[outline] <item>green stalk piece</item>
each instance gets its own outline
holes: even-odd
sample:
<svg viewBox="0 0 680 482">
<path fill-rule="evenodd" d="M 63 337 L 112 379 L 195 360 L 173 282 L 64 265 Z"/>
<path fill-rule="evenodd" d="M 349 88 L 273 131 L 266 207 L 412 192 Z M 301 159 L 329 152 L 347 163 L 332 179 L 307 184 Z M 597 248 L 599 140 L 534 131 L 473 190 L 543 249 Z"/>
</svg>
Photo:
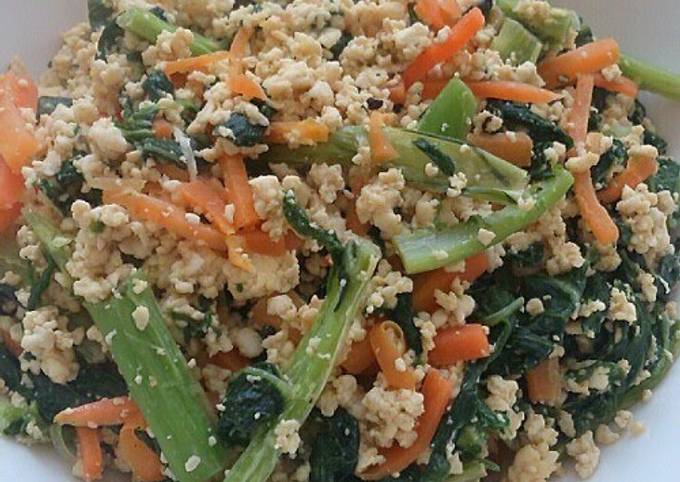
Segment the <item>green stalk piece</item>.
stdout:
<svg viewBox="0 0 680 482">
<path fill-rule="evenodd" d="M 295 421 L 302 426 L 314 407 L 335 365 L 350 326 L 365 301 L 368 284 L 376 268 L 380 253 L 376 246 L 364 239 L 347 244 L 342 255 L 342 262 L 334 265 L 327 279 L 326 298 L 310 332 L 301 341 L 283 378 L 288 382 L 290 389 L 285 410 L 273 423 L 260 429 L 236 463 L 227 473 L 225 482 L 265 482 L 274 470 L 282 453 L 276 442 L 275 426 L 284 421 Z"/>
<path fill-rule="evenodd" d="M 490 49 L 498 51 L 503 60 L 508 61 L 515 65 L 520 65 L 528 61 L 536 64 L 543 50 L 543 46 L 542 42 L 519 22 L 510 18 L 506 18 L 498 34 L 493 40 Z"/>
<path fill-rule="evenodd" d="M 120 27 L 127 31 L 134 33 L 148 42 L 155 43 L 159 35 L 164 31 L 175 32 L 178 27 L 167 22 L 156 16 L 150 11 L 135 7 L 125 11 L 118 17 L 117 22 Z M 194 32 L 194 40 L 190 46 L 191 53 L 196 56 L 212 53 L 224 49 L 225 46 L 214 40 Z"/>
<path fill-rule="evenodd" d="M 521 23 L 541 40 L 547 44 L 550 49 L 561 51 L 567 46 L 569 40 L 573 33 L 579 31 L 581 23 L 579 16 L 574 11 L 555 7 L 550 7 L 550 13 L 546 16 L 539 16 L 533 15 L 531 11 L 518 8 L 520 5 L 520 0 L 497 0 L 496 4 L 502 11 L 506 17 L 509 17 Z"/>
<path fill-rule="evenodd" d="M 680 101 L 680 75 L 655 66 L 626 54 L 622 54 L 619 63 L 619 65 L 624 75 L 638 83 L 642 89 L 656 93 L 673 100 Z"/>
<path fill-rule="evenodd" d="M 132 398 L 139 406 L 175 476 L 181 482 L 207 482 L 222 472 L 226 463 L 227 451 L 219 441 L 214 429 L 215 422 L 209 411 L 209 403 L 199 382 L 191 375 L 185 358 L 171 335 L 151 287 L 145 285 L 146 281 L 142 271 L 137 271 L 110 300 L 98 303 L 82 303 L 109 343 L 114 360 L 127 384 Z M 38 213 L 26 211 L 24 218 L 63 274 L 67 274 L 65 267 L 70 257 L 71 240 L 61 233 L 55 225 Z M 146 309 L 148 321 L 145 327 L 137 326 L 133 312 Z M 191 470 L 190 460 L 200 460 L 195 469 Z"/>
<path fill-rule="evenodd" d="M 384 167 L 398 167 L 408 183 L 420 189 L 445 193 L 449 186 L 449 180 L 443 173 L 430 177 L 425 172 L 426 165 L 433 162 L 432 158 L 417 146 L 414 142 L 425 140 L 438 151 L 452 160 L 456 171 L 464 173 L 468 181 L 467 194 L 474 197 L 504 204 L 515 202 L 528 183 L 528 176 L 527 172 L 493 155 L 459 140 L 450 139 L 440 135 L 428 134 L 397 128 L 384 128 L 385 135 L 398 154 L 397 158 L 384 164 Z M 285 163 L 299 167 L 322 163 L 333 164 L 340 164 L 346 167 L 352 167 L 352 160 L 362 145 L 368 145 L 367 134 L 363 127 L 351 126 L 340 129 L 332 134 L 328 142 L 311 146 L 303 146 L 296 149 L 291 149 L 284 145 L 271 145 L 268 152 L 259 157 L 263 161 L 269 163 Z"/>
<path fill-rule="evenodd" d="M 460 78 L 455 77 L 447 83 L 445 87 L 428 108 L 418 125 L 418 131 L 458 139 L 464 139 L 470 130 L 472 118 L 477 110 L 477 100 L 472 92 Z"/>
<path fill-rule="evenodd" d="M 534 222 L 544 213 L 563 198 L 573 183 L 573 176 L 562 167 L 554 167 L 553 176 L 545 181 L 532 186 L 528 193 L 534 204 L 529 208 L 522 206 L 507 206 L 483 218 L 478 217 L 472 218 L 466 222 L 442 229 L 425 229 L 395 237 L 394 242 L 407 273 L 414 274 L 432 270 L 462 261 L 471 256 L 483 251 L 488 247 L 501 242 L 514 233 Z M 493 232 L 494 238 L 485 245 L 478 239 L 481 228 Z"/>
</svg>

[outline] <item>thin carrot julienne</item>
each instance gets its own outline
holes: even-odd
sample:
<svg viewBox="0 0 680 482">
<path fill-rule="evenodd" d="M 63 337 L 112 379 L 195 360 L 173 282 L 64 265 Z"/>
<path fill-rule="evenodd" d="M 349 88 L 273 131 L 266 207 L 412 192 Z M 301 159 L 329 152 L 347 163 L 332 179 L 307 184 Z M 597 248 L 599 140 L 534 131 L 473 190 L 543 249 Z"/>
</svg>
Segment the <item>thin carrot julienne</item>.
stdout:
<svg viewBox="0 0 680 482">
<path fill-rule="evenodd" d="M 412 445 L 406 448 L 396 445 L 380 451 L 380 455 L 384 457 L 384 462 L 369 468 L 359 475 L 364 480 L 379 480 L 404 470 L 418 459 L 429 447 L 453 395 L 453 385 L 435 369 L 431 369 L 426 376 L 421 391 L 424 398 L 424 410 L 418 421 L 415 431 L 417 436 Z"/>
<path fill-rule="evenodd" d="M 326 124 L 312 119 L 308 119 L 300 121 L 284 121 L 272 122 L 267 137 L 267 142 L 277 144 L 287 144 L 291 139 L 302 145 L 312 145 L 323 142 L 327 142 L 330 134 L 330 130 Z"/>
<path fill-rule="evenodd" d="M 248 228 L 258 225 L 261 221 L 255 209 L 252 189 L 250 185 L 247 172 L 243 158 L 239 156 L 231 156 L 225 155 L 220 159 L 220 163 L 224 177 L 225 185 L 235 209 L 233 225 L 236 229 Z"/>
<path fill-rule="evenodd" d="M 183 184 L 178 188 L 178 192 L 185 202 L 207 217 L 209 221 L 225 235 L 232 235 L 235 229 L 225 216 L 225 208 L 227 203 L 224 200 L 219 188 L 209 181 L 202 179 Z"/>
<path fill-rule="evenodd" d="M 384 116 L 380 112 L 374 111 L 370 114 L 369 123 L 369 143 L 372 161 L 376 164 L 381 164 L 396 159 L 399 155 L 398 153 L 390 143 L 383 129 L 384 127 Z"/>
<path fill-rule="evenodd" d="M 106 398 L 80 406 L 66 409 L 55 416 L 55 422 L 59 424 L 81 427 L 97 428 L 95 427 L 122 425 L 129 418 L 142 415 L 136 403 L 127 397 L 118 397 L 116 398 Z"/>
<path fill-rule="evenodd" d="M 519 167 L 527 168 L 531 166 L 534 144 L 530 136 L 522 132 L 511 132 L 491 134 L 485 134 L 481 133 L 468 135 L 468 140 L 471 144 L 499 157 Z"/>
<path fill-rule="evenodd" d="M 605 203 L 612 203 L 619 200 L 625 187 L 627 186 L 633 189 L 638 185 L 646 180 L 657 172 L 658 168 L 658 163 L 655 156 L 647 155 L 631 155 L 628 161 L 626 168 L 612 179 L 606 188 L 597 193 L 598 198 Z"/>
<path fill-rule="evenodd" d="M 614 40 L 610 38 L 596 41 L 544 61 L 538 68 L 538 72 L 550 88 L 554 88 L 564 81 L 573 81 L 580 74 L 593 74 L 618 63 L 620 56 L 619 44 Z"/>
<path fill-rule="evenodd" d="M 164 479 L 163 468 L 159 455 L 146 444 L 136 433 L 138 429 L 146 428 L 146 424 L 140 416 L 129 420 L 122 428 L 119 435 L 118 448 L 119 455 L 132 471 L 134 480 L 141 482 L 158 482 Z"/>
<path fill-rule="evenodd" d="M 553 102 L 561 98 L 563 96 L 552 91 L 521 82 L 509 81 L 479 81 L 477 82 L 468 82 L 466 83 L 475 96 L 479 98 L 489 98 L 526 103 L 530 103 L 541 104 Z"/>
<path fill-rule="evenodd" d="M 353 375 L 359 375 L 366 372 L 367 370 L 376 365 L 376 358 L 369 337 L 365 337 L 364 340 L 352 343 L 345 360 L 341 365 L 346 372 Z"/>
<path fill-rule="evenodd" d="M 491 352 L 491 346 L 488 339 L 488 328 L 479 324 L 467 324 L 463 326 L 440 330 L 437 334 L 434 339 L 435 348 L 428 353 L 428 360 L 433 366 L 440 367 L 446 367 L 462 361 L 470 361 L 475 360 L 489 356 Z"/>
<path fill-rule="evenodd" d="M 608 80 L 600 73 L 595 73 L 595 86 L 612 92 L 620 93 L 632 98 L 636 98 L 639 92 L 639 85 L 632 80 L 625 77 L 620 77 L 615 80 Z"/>
<path fill-rule="evenodd" d="M 403 332 L 400 327 L 396 323 L 389 321 L 383 321 L 373 326 L 369 333 L 369 339 L 379 366 L 389 386 L 393 388 L 415 390 L 417 378 L 412 367 L 408 366 L 402 360 L 403 366 L 398 368 L 399 360 L 406 351 L 406 345 Z"/>
<path fill-rule="evenodd" d="M 102 479 L 104 466 L 103 453 L 101 445 L 101 435 L 99 430 L 86 427 L 77 427 L 76 431 L 79 455 L 81 460 L 81 467 L 83 478 L 88 482 L 90 482 Z"/>
<path fill-rule="evenodd" d="M 478 32 L 481 30 L 485 23 L 485 19 L 483 14 L 479 8 L 475 7 L 463 16 L 451 29 L 447 38 L 442 42 L 433 44 L 427 48 L 407 67 L 402 76 L 404 81 L 406 90 L 414 83 L 425 78 L 430 70 L 439 64 L 448 61 L 461 51 L 474 36 Z"/>
<path fill-rule="evenodd" d="M 194 71 L 207 71 L 216 63 L 230 58 L 231 54 L 227 51 L 220 51 L 195 57 L 194 57 L 168 62 L 167 61 L 164 67 L 164 72 L 169 76 L 182 73 L 190 73 Z"/>
</svg>

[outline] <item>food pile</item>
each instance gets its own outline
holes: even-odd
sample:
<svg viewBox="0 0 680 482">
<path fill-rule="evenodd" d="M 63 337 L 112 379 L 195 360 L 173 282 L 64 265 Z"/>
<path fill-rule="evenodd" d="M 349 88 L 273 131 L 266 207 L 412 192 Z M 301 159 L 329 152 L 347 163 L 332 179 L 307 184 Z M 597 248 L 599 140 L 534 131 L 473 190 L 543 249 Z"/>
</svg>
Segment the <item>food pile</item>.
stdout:
<svg viewBox="0 0 680 482">
<path fill-rule="evenodd" d="M 88 0 L 89 21 L 65 33 L 62 46 L 37 85 L 15 61 L 0 83 L 0 431 L 28 443 L 49 442 L 74 465 L 74 474 L 88 481 L 102 480 L 105 467 L 132 474 L 134 481 L 229 482 L 478 481 L 490 476 L 510 482 L 545 482 L 571 458 L 581 478 L 594 474 L 602 446 L 643 428 L 628 409 L 648 397 L 670 368 L 679 348 L 678 311 L 670 293 L 680 277 L 677 228 L 680 169 L 637 98 L 641 88 L 680 99 L 680 78 L 621 53 L 615 39 L 598 39 L 576 13 L 538 0 L 286 0 Z"/>
</svg>

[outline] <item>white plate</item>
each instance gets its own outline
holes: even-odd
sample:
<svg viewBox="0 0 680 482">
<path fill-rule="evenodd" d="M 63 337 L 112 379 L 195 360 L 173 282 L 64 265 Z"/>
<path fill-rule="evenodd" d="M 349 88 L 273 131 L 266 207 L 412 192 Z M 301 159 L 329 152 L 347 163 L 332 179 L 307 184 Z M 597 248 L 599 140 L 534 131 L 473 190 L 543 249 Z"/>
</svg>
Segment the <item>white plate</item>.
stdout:
<svg viewBox="0 0 680 482">
<path fill-rule="evenodd" d="M 636 416 L 647 425 L 647 432 L 638 438 L 628 438 L 603 450 L 599 471 L 591 480 L 595 482 L 674 482 L 680 480 L 680 475 L 675 463 L 680 453 L 678 438 L 680 418 L 677 402 L 680 398 L 680 369 L 676 368 L 654 394 L 653 399 L 636 410 Z M 676 0 L 562 0 L 555 2 L 575 9 L 592 25 L 597 36 L 614 36 L 626 51 L 680 71 L 680 3 Z M 16 55 L 20 56 L 35 74 L 39 74 L 58 47 L 59 34 L 76 22 L 85 18 L 84 0 L 31 0 L 0 0 L 0 68 Z M 70 468 L 47 449 L 27 449 L 9 440 L 0 438 L 0 482 L 71 482 Z M 680 106 L 649 95 L 645 100 L 651 115 L 663 135 L 670 139 L 674 155 L 680 156 Z"/>
</svg>

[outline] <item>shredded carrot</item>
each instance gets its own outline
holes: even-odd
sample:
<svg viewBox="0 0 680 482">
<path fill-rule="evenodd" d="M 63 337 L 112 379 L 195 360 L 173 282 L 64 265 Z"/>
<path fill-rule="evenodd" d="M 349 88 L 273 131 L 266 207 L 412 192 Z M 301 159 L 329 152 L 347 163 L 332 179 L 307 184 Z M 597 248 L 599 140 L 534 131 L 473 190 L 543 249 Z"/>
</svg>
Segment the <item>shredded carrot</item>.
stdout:
<svg viewBox="0 0 680 482">
<path fill-rule="evenodd" d="M 479 324 L 467 324 L 462 326 L 441 330 L 437 334 L 434 339 L 435 348 L 428 353 L 428 360 L 433 366 L 440 367 L 446 367 L 462 361 L 470 361 L 489 356 L 491 349 L 488 339 L 488 328 Z"/>
<path fill-rule="evenodd" d="M 366 372 L 370 368 L 376 365 L 376 359 L 369 337 L 365 337 L 364 340 L 352 343 L 345 359 L 341 365 L 346 372 L 353 375 L 359 375 Z"/>
<path fill-rule="evenodd" d="M 236 94 L 241 95 L 248 100 L 255 98 L 262 100 L 267 100 L 267 96 L 262 86 L 255 81 L 244 74 L 239 74 L 233 77 L 230 77 L 229 84 L 231 91 Z"/>
<path fill-rule="evenodd" d="M 8 89 L 10 95 L 14 104 L 20 108 L 29 108 L 36 111 L 39 97 L 37 85 L 28 75 L 17 75 L 11 72 L 8 72 L 0 76 L 0 90 Z"/>
<path fill-rule="evenodd" d="M 399 370 L 396 365 L 399 358 L 403 356 L 407 349 L 402 329 L 396 323 L 389 321 L 386 321 L 375 324 L 369 333 L 370 342 L 374 352 L 375 357 L 388 385 L 393 388 L 404 389 L 415 389 L 416 381 L 416 376 L 412 367 L 404 365 L 403 370 Z"/>
<path fill-rule="evenodd" d="M 259 229 L 255 229 L 247 231 L 243 231 L 239 233 L 244 240 L 244 246 L 246 251 L 250 253 L 258 254 L 277 257 L 282 256 L 287 253 L 287 246 L 285 238 L 281 238 L 277 240 L 272 240 L 269 234 Z"/>
<path fill-rule="evenodd" d="M 586 74 L 598 72 L 617 63 L 620 57 L 620 51 L 618 43 L 610 37 L 590 43 L 578 48 L 544 61 L 538 68 L 538 73 L 544 80 L 549 88 L 553 88 L 566 81 L 567 83 L 576 79 L 578 74 Z"/>
<path fill-rule="evenodd" d="M 437 31 L 446 25 L 446 21 L 443 14 L 444 13 L 441 8 L 439 0 L 417 0 L 414 10 L 418 17 L 420 19 L 426 24 L 432 27 Z"/>
<path fill-rule="evenodd" d="M 215 250 L 223 252 L 227 250 L 226 236 L 218 230 L 204 224 L 194 224 L 188 221 L 184 210 L 169 202 L 147 195 L 124 190 L 104 190 L 103 197 L 105 204 L 118 204 L 125 207 L 133 218 L 154 223 L 183 238 L 200 242 Z"/>
<path fill-rule="evenodd" d="M 620 93 L 632 98 L 636 98 L 639 92 L 639 85 L 631 79 L 625 77 L 621 77 L 612 81 L 608 80 L 600 73 L 595 73 L 595 86 L 612 92 Z"/>
<path fill-rule="evenodd" d="M 259 224 L 260 220 L 254 207 L 253 192 L 248 180 L 248 176 L 243 158 L 239 156 L 231 156 L 225 155 L 220 160 L 222 171 L 229 196 L 235 208 L 234 219 L 234 226 L 238 229 L 252 227 Z"/>
<path fill-rule="evenodd" d="M 22 167 L 26 165 L 40 150 L 40 146 L 33 132 L 32 128 L 28 126 L 20 110 L 25 104 L 33 101 L 17 94 L 16 78 L 4 76 L 0 78 L 0 154 L 11 171 L 19 176 Z"/>
<path fill-rule="evenodd" d="M 13 173 L 0 155 L 0 209 L 7 209 L 12 207 L 21 201 L 22 196 L 25 190 L 25 185 L 23 175 Z"/>
<path fill-rule="evenodd" d="M 23 352 L 23 348 L 12 338 L 10 333 L 4 329 L 0 329 L 0 337 L 5 347 L 14 355 L 18 358 Z"/>
<path fill-rule="evenodd" d="M 383 129 L 384 125 L 384 120 L 383 116 L 380 112 L 374 111 L 370 114 L 369 123 L 369 142 L 372 160 L 376 164 L 381 164 L 395 159 L 398 157 L 398 153 L 390 143 L 385 134 Z"/>
<path fill-rule="evenodd" d="M 238 236 L 229 236 L 226 238 L 226 242 L 228 249 L 228 260 L 236 267 L 250 273 L 254 272 L 254 267 L 248 255 L 245 251 L 242 237 Z"/>
<path fill-rule="evenodd" d="M 551 358 L 542 362 L 526 374 L 529 399 L 534 403 L 542 403 L 550 405 L 554 405 L 559 402 L 561 394 L 561 378 L 559 362 L 558 358 Z"/>
<path fill-rule="evenodd" d="M 402 471 L 417 460 L 429 447 L 442 418 L 453 395 L 453 385 L 435 369 L 431 369 L 426 376 L 421 391 L 424 398 L 424 412 L 420 417 L 415 431 L 417 435 L 416 440 L 406 449 L 396 444 L 388 449 L 381 450 L 380 454 L 386 459 L 381 464 L 370 467 L 359 476 L 365 480 L 379 480 Z"/>
<path fill-rule="evenodd" d="M 638 185 L 646 180 L 657 172 L 658 168 L 658 163 L 656 158 L 652 156 L 632 155 L 628 160 L 626 168 L 612 179 L 606 188 L 597 193 L 599 200 L 605 203 L 612 203 L 620 199 L 625 186 L 635 189 L 634 188 Z"/>
<path fill-rule="evenodd" d="M 189 182 L 190 180 L 188 171 L 177 166 L 172 164 L 160 164 L 155 167 L 161 174 L 166 176 L 173 180 L 177 180 L 183 182 Z"/>
<path fill-rule="evenodd" d="M 22 205 L 18 203 L 10 207 L 2 209 L 0 209 L 0 233 L 4 233 L 14 226 L 15 226 L 17 220 L 21 214 Z"/>
<path fill-rule="evenodd" d="M 514 165 L 525 168 L 530 167 L 532 162 L 532 155 L 534 146 L 533 141 L 530 136 L 523 132 L 504 132 L 506 133 L 488 134 L 472 134 L 468 135 L 468 139 L 471 144 L 514 164 Z"/>
<path fill-rule="evenodd" d="M 291 140 L 295 140 L 298 144 L 311 145 L 322 142 L 327 142 L 330 134 L 327 124 L 311 119 L 301 121 L 286 121 L 272 122 L 267 136 L 268 143 L 281 144 L 286 144 Z"/>
<path fill-rule="evenodd" d="M 253 30 L 251 28 L 243 27 L 238 30 L 231 43 L 230 52 L 231 56 L 230 75 L 232 78 L 243 74 L 243 65 L 242 60 L 245 56 L 248 49 Z"/>
<path fill-rule="evenodd" d="M 230 52 L 224 51 L 221 51 L 199 56 L 174 61 L 166 62 L 164 70 L 167 75 L 172 77 L 176 74 L 185 73 L 190 73 L 194 71 L 207 71 L 216 63 L 227 59 L 231 56 Z"/>
<path fill-rule="evenodd" d="M 136 431 L 139 428 L 138 423 L 129 423 L 124 425 L 119 434 L 118 451 L 120 456 L 130 468 L 133 474 L 134 480 L 141 482 L 157 482 L 164 479 L 163 470 L 163 466 L 157 453 L 153 450 L 137 436 Z"/>
<path fill-rule="evenodd" d="M 191 206 L 199 212 L 205 215 L 211 223 L 225 235 L 230 235 L 234 233 L 234 228 L 225 215 L 226 202 L 225 202 L 219 188 L 209 181 L 202 179 L 183 184 L 177 189 L 184 202 Z M 224 187 L 220 190 L 224 192 Z"/>
<path fill-rule="evenodd" d="M 449 291 L 452 283 L 456 278 L 465 281 L 472 282 L 485 273 L 489 266 L 488 258 L 485 253 L 480 253 L 470 257 L 465 260 L 465 267 L 464 271 L 458 272 L 451 272 L 443 268 L 417 275 L 414 279 L 413 304 L 415 310 L 418 312 L 424 311 L 429 312 L 434 312 L 438 307 L 435 297 L 435 292 L 438 290 L 445 292 Z"/>
<path fill-rule="evenodd" d="M 403 83 L 400 83 L 395 86 L 389 88 L 390 94 L 390 98 L 394 103 L 398 105 L 402 105 L 406 103 L 407 96 L 405 87 Z"/>
<path fill-rule="evenodd" d="M 616 242 L 619 236 L 618 228 L 607 211 L 601 204 L 597 197 L 589 171 L 574 174 L 574 180 L 573 191 L 582 217 L 599 243 L 604 245 Z M 577 147 L 583 145 L 586 138 L 594 85 L 594 78 L 592 74 L 582 74 L 577 77 L 576 90 L 574 94 L 574 104 L 568 118 L 568 131 Z"/>
<path fill-rule="evenodd" d="M 139 409 L 136 403 L 127 397 L 119 397 L 115 398 L 106 398 L 90 403 L 76 407 L 66 409 L 56 415 L 55 422 L 64 425 L 93 428 L 107 426 L 121 425 L 129 418 L 140 415 Z"/>
<path fill-rule="evenodd" d="M 82 466 L 82 474 L 84 479 L 88 482 L 102 479 L 104 463 L 103 458 L 103 452 L 101 446 L 101 439 L 100 432 L 96 429 L 85 427 L 77 427 L 76 430 L 78 444 L 78 448 Z"/>
<path fill-rule="evenodd" d="M 457 0 L 438 0 L 441 11 L 446 25 L 453 26 L 460 18 L 462 14 L 462 10 Z"/>
<path fill-rule="evenodd" d="M 441 92 L 445 88 L 449 81 L 448 79 L 442 80 L 432 80 L 426 79 L 422 81 L 423 85 L 422 97 L 424 100 L 428 100 L 435 99 Z"/>
<path fill-rule="evenodd" d="M 236 348 L 235 348 L 228 352 L 219 352 L 215 355 L 209 358 L 208 363 L 233 372 L 236 372 L 250 365 L 250 360 L 241 355 Z"/>
<path fill-rule="evenodd" d="M 356 209 L 356 204 L 353 200 L 349 206 L 345 217 L 346 223 L 347 228 L 359 236 L 367 236 L 369 231 L 369 225 L 361 222 L 358 216 Z"/>
<path fill-rule="evenodd" d="M 164 119 L 158 118 L 153 123 L 153 128 L 154 136 L 159 139 L 171 139 L 173 136 L 173 128 L 172 124 Z"/>
<path fill-rule="evenodd" d="M 477 82 L 467 82 L 467 85 L 475 95 L 476 97 L 485 99 L 488 98 L 519 102 L 524 103 L 532 103 L 539 104 L 548 103 L 561 99 L 561 95 L 546 89 L 540 88 L 526 83 L 511 81 L 481 81 Z"/>
<path fill-rule="evenodd" d="M 485 19 L 483 14 L 479 8 L 475 7 L 468 12 L 452 27 L 446 40 L 442 42 L 433 44 L 424 50 L 406 69 L 403 74 L 404 85 L 408 89 L 412 84 L 425 78 L 431 69 L 437 65 L 451 59 L 463 49 L 479 30 L 481 30 L 485 23 Z"/>
</svg>

